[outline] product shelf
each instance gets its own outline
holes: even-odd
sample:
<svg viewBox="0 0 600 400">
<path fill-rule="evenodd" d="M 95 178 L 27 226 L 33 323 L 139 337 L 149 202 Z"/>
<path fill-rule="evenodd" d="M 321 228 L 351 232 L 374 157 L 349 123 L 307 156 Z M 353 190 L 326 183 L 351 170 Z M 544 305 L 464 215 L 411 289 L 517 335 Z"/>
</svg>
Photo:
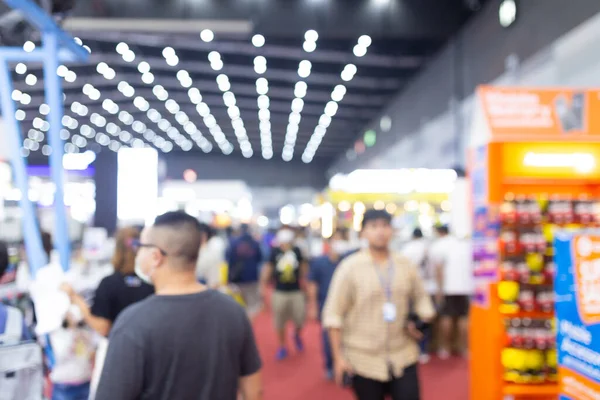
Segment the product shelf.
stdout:
<svg viewBox="0 0 600 400">
<path fill-rule="evenodd" d="M 529 397 L 538 396 L 555 396 L 559 394 L 559 389 L 558 384 L 552 383 L 545 383 L 543 384 L 506 384 L 503 389 L 503 393 L 506 395 L 519 396 Z"/>
</svg>

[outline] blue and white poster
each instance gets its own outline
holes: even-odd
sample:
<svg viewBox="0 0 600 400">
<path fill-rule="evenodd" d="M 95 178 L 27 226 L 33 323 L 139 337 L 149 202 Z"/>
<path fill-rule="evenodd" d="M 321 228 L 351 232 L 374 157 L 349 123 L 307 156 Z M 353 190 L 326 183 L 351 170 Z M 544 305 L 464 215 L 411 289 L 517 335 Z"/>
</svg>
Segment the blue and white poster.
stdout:
<svg viewBox="0 0 600 400">
<path fill-rule="evenodd" d="M 555 259 L 556 265 L 555 292 L 557 327 L 557 343 L 560 387 L 560 400 L 600 400 L 600 235 L 558 233 L 555 240 Z"/>
</svg>

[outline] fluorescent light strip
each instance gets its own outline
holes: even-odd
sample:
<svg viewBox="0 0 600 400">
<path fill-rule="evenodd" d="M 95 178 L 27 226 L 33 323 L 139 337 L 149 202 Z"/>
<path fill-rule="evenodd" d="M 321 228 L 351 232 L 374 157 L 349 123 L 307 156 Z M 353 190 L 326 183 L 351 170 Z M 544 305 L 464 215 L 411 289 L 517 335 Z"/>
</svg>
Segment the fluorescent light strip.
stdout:
<svg viewBox="0 0 600 400">
<path fill-rule="evenodd" d="M 143 131 L 144 138 L 164 152 L 170 152 L 173 147 L 172 142 L 163 138 L 159 139 L 159 136 L 152 130 L 147 129 L 146 125 L 139 121 L 130 121 L 133 117 L 128 113 L 122 111 L 119 115 L 120 118 L 122 113 L 131 123 L 132 128 L 139 127 L 135 131 L 141 135 Z M 162 130 L 184 151 L 190 151 L 193 147 L 193 143 L 184 136 L 165 119 L 161 119 L 159 123 L 149 118 L 154 123 Z M 175 114 L 180 113 L 183 117 L 176 120 L 180 123 L 185 117 L 189 122 L 189 117 L 182 111 L 176 101 L 168 98 L 168 93 L 159 85 L 155 85 L 153 89 L 153 93 L 159 100 L 163 101 L 167 110 Z M 155 78 L 151 71 L 150 64 L 145 61 L 140 61 L 136 67 L 141 75 L 142 82 L 150 85 L 154 82 Z M 121 54 L 125 61 L 129 62 L 133 62 L 136 58 L 135 54 L 126 43 L 122 42 L 116 46 L 117 53 Z M 150 104 L 143 96 L 136 96 L 132 102 L 137 109 L 143 112 L 149 112 L 150 108 Z M 127 82 L 121 81 L 118 86 L 118 90 L 126 97 L 130 98 L 135 95 L 135 89 Z M 178 61 L 172 60 L 170 64 L 176 65 Z M 159 145 L 164 147 L 164 149 L 159 147 Z"/>
<path fill-rule="evenodd" d="M 239 109 L 236 104 L 235 94 L 231 90 L 231 84 L 228 77 L 225 73 L 221 73 L 216 78 L 217 85 L 223 94 L 223 99 L 224 103 L 227 107 L 227 111 L 231 121 L 231 124 L 239 144 L 242 153 L 245 158 L 250 158 L 253 154 L 253 150 L 247 136 L 247 132 Z M 207 56 L 213 70 L 220 71 L 225 67 L 220 54 L 216 51 L 211 51 Z M 197 105 L 203 109 L 199 110 L 199 115 L 206 114 L 207 109 L 210 114 L 210 109 L 208 105 L 204 106 Z M 211 42 L 214 38 L 213 34 L 208 41 L 203 37 L 204 42 Z M 232 144 L 228 142 L 227 149 L 234 150 Z M 208 122 L 212 125 L 217 121 L 209 118 Z M 217 131 L 223 133 L 219 127 Z M 206 124 L 206 117 L 203 116 Z"/>
<path fill-rule="evenodd" d="M 177 72 L 176 76 L 182 87 L 188 89 L 187 93 L 192 103 L 196 105 L 196 109 L 223 154 L 229 155 L 233 150 L 233 146 L 227 139 L 222 129 L 211 112 L 210 107 L 206 103 L 202 101 L 202 95 L 198 89 L 193 86 L 193 81 L 188 71 L 181 69 Z M 211 152 L 213 145 L 202 134 L 200 130 L 189 119 L 185 113 L 180 111 L 180 116 L 186 120 L 183 125 L 184 129 L 202 150 L 206 153 Z M 168 65 L 173 66 L 174 60 L 179 58 L 174 49 L 170 47 L 166 47 L 163 51 L 163 56 Z M 209 60 L 213 69 L 218 70 L 222 69 L 223 65 L 220 59 L 220 54 L 213 52 L 209 54 Z M 227 77 L 224 75 L 226 79 L 217 77 L 219 88 L 223 91 L 227 91 L 230 85 Z M 203 31 L 206 36 L 208 31 Z M 203 40 L 208 38 L 207 35 Z"/>
<path fill-rule="evenodd" d="M 331 99 L 326 105 L 324 111 L 320 118 L 317 126 L 313 132 L 302 155 L 302 161 L 305 163 L 311 163 L 315 154 L 319 147 L 326 132 L 339 108 L 339 104 L 343 99 L 347 91 L 346 87 L 342 84 L 338 84 L 333 90 L 331 94 Z M 372 42 L 371 37 L 364 35 L 358 39 L 358 43 L 354 48 L 354 53 L 356 57 L 361 57 L 365 55 Z M 357 72 L 357 67 L 353 64 L 347 64 L 341 73 L 340 76 L 343 81 L 348 82 L 352 80 Z"/>
<path fill-rule="evenodd" d="M 286 130 L 285 142 L 282 153 L 282 159 L 287 162 L 293 160 L 295 146 L 297 139 L 301 119 L 301 115 L 304 105 L 304 98 L 306 95 L 308 87 L 304 80 L 310 76 L 312 67 L 312 63 L 308 60 L 303 60 L 299 63 L 298 74 L 301 80 L 297 81 L 294 90 L 295 97 L 291 105 L 291 112 L 289 116 L 288 123 Z M 318 34 L 315 30 L 310 30 L 305 33 L 305 41 L 303 47 L 306 52 L 313 52 L 317 47 L 316 42 L 318 38 Z"/>
<path fill-rule="evenodd" d="M 261 155 L 266 160 L 273 158 L 272 136 L 269 105 L 270 107 L 270 100 L 268 96 L 269 84 L 267 78 L 263 77 L 259 77 L 256 82 L 257 100 L 258 108 L 259 126 L 261 146 Z M 255 72 L 259 75 L 265 74 L 267 70 L 267 61 L 265 57 L 260 55 L 255 57 L 254 62 L 254 66 Z M 265 41 L 263 35 L 256 35 L 253 39 L 253 44 L 257 47 L 262 47 Z"/>
</svg>

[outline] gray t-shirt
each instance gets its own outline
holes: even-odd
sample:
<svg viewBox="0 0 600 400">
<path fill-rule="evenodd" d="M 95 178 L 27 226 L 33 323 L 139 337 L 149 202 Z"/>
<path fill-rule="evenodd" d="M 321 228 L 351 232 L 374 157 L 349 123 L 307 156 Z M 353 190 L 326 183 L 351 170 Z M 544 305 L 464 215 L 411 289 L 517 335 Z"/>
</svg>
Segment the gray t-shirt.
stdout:
<svg viewBox="0 0 600 400">
<path fill-rule="evenodd" d="M 196 294 L 173 296 L 153 296 L 126 309 L 118 318 L 110 336 L 108 351 L 95 400 L 236 400 L 239 378 L 256 373 L 261 367 L 261 362 L 250 323 L 243 308 L 227 295 L 213 290 L 209 290 Z"/>
</svg>

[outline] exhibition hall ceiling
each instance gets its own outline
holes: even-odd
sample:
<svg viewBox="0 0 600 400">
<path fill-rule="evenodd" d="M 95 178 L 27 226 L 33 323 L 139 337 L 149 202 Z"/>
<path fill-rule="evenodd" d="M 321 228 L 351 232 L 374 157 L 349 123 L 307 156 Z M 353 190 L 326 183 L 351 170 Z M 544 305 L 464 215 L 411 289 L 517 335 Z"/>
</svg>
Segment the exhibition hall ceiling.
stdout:
<svg viewBox="0 0 600 400">
<path fill-rule="evenodd" d="M 152 146 L 163 152 L 215 153 L 235 157 L 312 161 L 331 160 L 353 146 L 365 127 L 457 31 L 477 11 L 479 2 L 472 0 L 312 0 L 290 1 L 266 0 L 134 0 L 80 0 L 65 25 L 92 52 L 89 64 L 66 64 L 57 71 L 64 78 L 65 110 L 63 135 L 67 151 L 116 150 L 121 146 Z M 49 153 L 52 149 L 46 143 L 48 105 L 44 104 L 44 84 L 41 66 L 32 64 L 14 65 L 15 90 L 12 97 L 18 102 L 17 118 L 22 121 L 25 154 L 35 151 Z M 364 144 L 369 145 L 377 138 L 369 136 Z M 25 43 L 26 50 L 33 48 L 35 43 Z"/>
</svg>

